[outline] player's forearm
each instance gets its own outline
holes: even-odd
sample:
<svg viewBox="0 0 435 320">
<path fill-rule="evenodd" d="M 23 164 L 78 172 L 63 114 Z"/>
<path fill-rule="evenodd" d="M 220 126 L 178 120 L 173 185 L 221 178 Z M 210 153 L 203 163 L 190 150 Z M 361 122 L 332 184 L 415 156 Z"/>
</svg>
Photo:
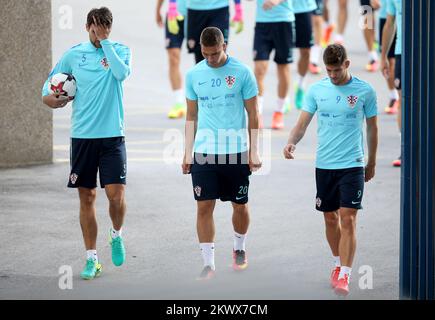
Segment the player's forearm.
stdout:
<svg viewBox="0 0 435 320">
<path fill-rule="evenodd" d="M 395 26 L 393 22 L 387 22 L 384 27 L 382 31 L 382 41 L 381 48 L 382 46 L 381 55 L 384 58 L 386 58 L 391 46 L 394 39 L 395 30 Z"/>
<path fill-rule="evenodd" d="M 288 141 L 288 144 L 292 144 L 294 145 L 298 144 L 300 140 L 304 137 L 305 133 L 306 130 L 297 126 L 291 130 Z"/>
<path fill-rule="evenodd" d="M 259 129 L 259 125 L 258 112 L 256 111 L 254 112 L 250 112 L 248 115 L 248 127 L 249 131 L 250 151 L 253 152 L 257 152 L 258 150 Z"/>
<path fill-rule="evenodd" d="M 195 120 L 190 120 L 186 119 L 185 130 L 185 154 L 188 155 L 192 155 L 193 153 L 194 142 L 196 134 L 197 128 L 197 121 Z"/>
<path fill-rule="evenodd" d="M 367 134 L 368 154 L 368 164 L 371 165 L 375 165 L 376 163 L 376 158 L 378 143 L 378 130 L 377 125 L 372 125 L 368 127 L 367 128 Z"/>
<path fill-rule="evenodd" d="M 156 9 L 157 12 L 160 13 L 160 11 L 163 5 L 164 0 L 157 0 Z"/>
<path fill-rule="evenodd" d="M 124 62 L 118 55 L 115 50 L 111 41 L 106 39 L 100 42 L 109 64 L 109 67 L 113 74 L 116 79 L 120 81 L 124 81 L 128 77 L 130 73 L 130 66 L 124 63 Z"/>
<path fill-rule="evenodd" d="M 52 104 L 48 95 L 46 96 L 42 96 L 42 102 L 47 106 L 53 109 L 56 109 L 56 106 Z"/>
<path fill-rule="evenodd" d="M 194 152 L 193 151 L 194 142 L 197 130 L 198 117 L 197 106 L 188 100 L 187 101 L 187 111 L 186 115 L 185 134 L 185 153 L 186 155 L 190 155 Z"/>
</svg>

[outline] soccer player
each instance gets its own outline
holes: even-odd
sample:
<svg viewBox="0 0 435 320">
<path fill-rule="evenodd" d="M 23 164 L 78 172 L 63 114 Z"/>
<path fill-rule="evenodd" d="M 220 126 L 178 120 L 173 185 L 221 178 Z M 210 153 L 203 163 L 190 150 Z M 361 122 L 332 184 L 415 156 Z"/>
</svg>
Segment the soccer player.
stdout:
<svg viewBox="0 0 435 320">
<path fill-rule="evenodd" d="M 86 266 L 80 275 L 84 279 L 93 279 L 101 273 L 102 267 L 98 259 L 96 247 L 97 236 L 96 203 L 97 172 L 99 171 L 100 183 L 109 201 L 109 211 L 112 222 L 112 227 L 109 232 L 112 255 L 112 261 L 115 266 L 121 266 L 125 260 L 125 249 L 122 236 L 122 230 L 126 209 L 125 195 L 126 173 L 126 154 L 124 132 L 123 82 L 130 75 L 130 49 L 125 45 L 109 40 L 113 19 L 111 11 L 105 7 L 90 10 L 87 16 L 86 30 L 89 34 L 89 41 L 76 45 L 65 53 L 50 74 L 48 78 L 57 73 L 71 73 L 76 78 L 77 90 L 72 106 L 71 133 L 71 169 L 69 177 L 68 188 L 78 188 L 80 203 L 80 223 L 87 252 Z M 64 107 L 68 101 L 49 93 L 47 79 L 42 90 L 43 102 L 53 109 Z"/>
<path fill-rule="evenodd" d="M 401 82 L 401 73 L 402 35 L 402 0 L 387 0 L 387 18 L 383 29 L 381 61 L 381 69 L 387 79 L 394 77 L 395 86 L 399 94 L 399 98 L 397 104 L 397 121 L 400 135 L 401 129 L 401 103 L 402 99 Z M 389 73 L 390 67 L 389 60 L 387 56 L 395 36 L 395 30 L 397 27 L 397 35 L 395 49 L 395 75 Z M 393 162 L 393 166 L 397 167 L 401 167 L 401 155 L 395 160 Z"/>
<path fill-rule="evenodd" d="M 213 215 L 216 199 L 223 201 L 231 201 L 233 209 L 232 223 L 234 228 L 233 267 L 236 271 L 245 270 L 248 264 L 245 243 L 249 224 L 248 197 L 250 174 L 261 167 L 257 149 L 258 122 L 257 99 L 258 92 L 254 75 L 248 67 L 226 54 L 226 46 L 222 32 L 217 27 L 207 27 L 201 34 L 200 39 L 201 49 L 205 59 L 190 70 L 186 76 L 187 116 L 186 116 L 185 153 L 182 166 L 183 174 L 191 173 L 194 197 L 197 202 L 197 230 L 204 266 L 199 278 L 203 280 L 212 278 L 215 273 L 214 253 L 215 249 L 214 239 L 215 233 Z M 248 116 L 249 142 L 248 141 L 245 111 Z"/>
<path fill-rule="evenodd" d="M 157 0 L 156 13 L 156 21 L 158 26 L 161 27 L 165 26 L 166 47 L 169 60 L 169 77 L 173 94 L 174 104 L 168 114 L 169 119 L 174 119 L 181 118 L 185 115 L 186 109 L 184 91 L 182 87 L 182 77 L 180 69 L 180 64 L 181 48 L 184 38 L 184 17 L 187 15 L 186 0 L 169 0 L 168 9 L 165 24 L 162 20 L 161 10 L 164 0 Z"/>
<path fill-rule="evenodd" d="M 313 45 L 313 40 L 312 33 L 313 35 L 312 22 L 312 13 L 317 7 L 316 0 L 304 0 L 302 1 L 293 1 L 293 6 L 295 14 L 296 38 L 295 45 L 299 50 L 299 58 L 297 72 L 298 72 L 295 83 L 295 106 L 298 110 L 302 108 L 305 90 L 305 77 L 309 68 L 310 50 Z"/>
<path fill-rule="evenodd" d="M 317 111 L 317 133 L 316 182 L 317 189 L 316 204 L 316 209 L 324 214 L 327 240 L 331 249 L 335 265 L 330 280 L 332 286 L 337 294 L 344 295 L 349 294 L 349 283 L 356 246 L 356 218 L 358 210 L 362 208 L 361 204 L 363 199 L 364 183 L 370 181 L 375 175 L 376 156 L 378 140 L 376 95 L 374 89 L 367 83 L 351 75 L 349 71 L 350 62 L 344 47 L 338 44 L 333 44 L 326 48 L 323 58 L 329 78 L 324 79 L 312 85 L 307 93 L 304 105 L 296 125 L 291 131 L 288 142 L 283 151 L 286 159 L 294 159 L 296 146 L 303 137 L 310 122 Z M 368 163 L 364 164 L 363 134 L 362 129 L 366 117 L 368 152 Z"/>
<path fill-rule="evenodd" d="M 288 94 L 290 82 L 290 65 L 293 61 L 293 49 L 295 38 L 295 18 L 293 10 L 292 0 L 257 0 L 256 21 L 254 40 L 254 52 L 255 74 L 259 90 L 259 95 L 258 100 L 260 119 L 260 127 L 262 127 L 262 117 L 264 101 L 263 97 L 265 88 L 264 83 L 264 79 L 267 72 L 269 61 L 269 57 L 272 50 L 275 49 L 275 54 L 274 61 L 277 65 L 278 81 L 278 96 L 275 111 L 272 120 L 272 129 L 280 129 L 284 128 L 283 114 L 287 111 L 288 105 L 286 99 Z"/>
<path fill-rule="evenodd" d="M 399 97 L 397 89 L 395 87 L 394 81 L 394 77 L 390 77 L 386 80 L 390 95 L 388 104 L 385 108 L 385 113 L 390 114 L 395 114 L 397 113 Z M 380 45 L 379 49 L 382 50 L 382 35 L 384 26 L 386 22 L 387 14 L 387 0 L 380 0 L 379 21 L 379 41 Z M 394 39 L 387 54 L 389 65 L 389 74 L 394 76 L 395 72 L 395 54 L 396 38 L 397 36 L 395 32 Z"/>
<path fill-rule="evenodd" d="M 206 1 L 200 0 L 189 0 L 187 3 L 187 41 L 189 53 L 194 53 L 196 63 L 201 62 L 204 58 L 201 52 L 200 41 L 200 34 L 204 28 L 212 26 L 219 28 L 224 35 L 225 41 L 228 44 L 229 27 L 230 25 L 229 0 L 210 0 Z M 236 33 L 242 32 L 243 28 L 243 8 L 240 0 L 234 0 L 235 8 L 235 14 L 231 22 L 231 26 L 235 27 Z"/>
</svg>

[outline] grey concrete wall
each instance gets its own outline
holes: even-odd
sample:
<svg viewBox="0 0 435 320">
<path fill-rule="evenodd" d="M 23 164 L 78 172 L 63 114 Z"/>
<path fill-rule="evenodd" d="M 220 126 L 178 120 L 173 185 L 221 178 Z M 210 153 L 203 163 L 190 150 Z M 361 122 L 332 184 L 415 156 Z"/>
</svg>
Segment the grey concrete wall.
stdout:
<svg viewBox="0 0 435 320">
<path fill-rule="evenodd" d="M 52 110 L 42 104 L 41 99 L 41 88 L 51 68 L 51 0 L 27 0 L 23 1 L 9 0 L 0 0 L 0 19 L 1 23 L 0 34 L 0 67 L 1 73 L 0 84 L 0 167 L 11 167 L 52 162 Z"/>
</svg>

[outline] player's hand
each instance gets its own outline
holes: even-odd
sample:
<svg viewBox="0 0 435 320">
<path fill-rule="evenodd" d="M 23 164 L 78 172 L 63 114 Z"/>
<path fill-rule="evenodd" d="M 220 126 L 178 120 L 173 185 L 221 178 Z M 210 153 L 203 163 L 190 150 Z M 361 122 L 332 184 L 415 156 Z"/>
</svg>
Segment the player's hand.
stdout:
<svg viewBox="0 0 435 320">
<path fill-rule="evenodd" d="M 287 144 L 284 149 L 283 152 L 285 159 L 294 159 L 294 152 L 296 148 L 297 147 L 293 144 Z"/>
<path fill-rule="evenodd" d="M 262 163 L 259 156 L 257 152 L 251 152 L 249 158 L 249 167 L 252 173 L 253 172 L 257 171 L 261 168 L 262 164 Z"/>
<path fill-rule="evenodd" d="M 379 0 L 371 0 L 370 3 L 371 7 L 375 10 L 377 10 L 381 7 L 380 2 Z"/>
<path fill-rule="evenodd" d="M 383 57 L 381 60 L 381 66 L 380 68 L 382 73 L 386 79 L 389 79 L 390 75 L 389 73 L 390 67 L 388 59 L 387 59 Z"/>
<path fill-rule="evenodd" d="M 97 39 L 97 40 L 101 41 L 106 39 L 109 37 L 110 33 L 111 32 L 110 27 L 103 25 L 94 15 L 93 20 L 94 22 L 92 26 L 91 27 L 93 30 Z"/>
<path fill-rule="evenodd" d="M 191 166 L 193 162 L 193 159 L 191 155 L 187 155 L 186 153 L 183 157 L 182 170 L 183 174 L 190 174 Z"/>
<path fill-rule="evenodd" d="M 167 15 L 168 25 L 168 31 L 172 34 L 176 35 L 178 34 L 180 30 L 178 22 L 184 20 L 184 17 L 178 12 L 176 3 L 169 3 L 169 7 Z"/>
<path fill-rule="evenodd" d="M 367 182 L 371 180 L 375 175 L 375 164 L 367 164 L 365 168 L 365 182 Z"/>
<path fill-rule="evenodd" d="M 243 8 L 241 4 L 240 3 L 235 5 L 235 14 L 233 18 L 230 23 L 231 27 L 235 28 L 235 30 L 236 34 L 237 34 L 243 31 L 244 26 L 243 17 Z"/>
<path fill-rule="evenodd" d="M 263 4 L 263 9 L 265 10 L 269 10 L 273 8 L 275 6 L 281 3 L 283 1 L 281 0 L 265 0 Z"/>
<path fill-rule="evenodd" d="M 54 94 L 49 94 L 51 95 L 44 96 L 43 99 L 43 103 L 52 108 L 61 108 L 66 106 L 69 101 L 68 97 Z"/>
</svg>

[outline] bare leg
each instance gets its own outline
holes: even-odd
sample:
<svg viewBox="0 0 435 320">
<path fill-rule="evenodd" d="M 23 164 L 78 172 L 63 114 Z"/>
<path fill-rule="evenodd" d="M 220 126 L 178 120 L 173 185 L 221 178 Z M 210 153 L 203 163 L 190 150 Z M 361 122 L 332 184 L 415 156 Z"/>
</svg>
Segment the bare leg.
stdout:
<svg viewBox="0 0 435 320">
<path fill-rule="evenodd" d="M 181 50 L 178 48 L 169 48 L 171 49 L 167 49 L 169 61 L 169 77 L 171 85 L 172 90 L 178 90 L 182 88 L 182 76 L 180 70 L 180 54 Z"/>
<path fill-rule="evenodd" d="M 200 243 L 210 243 L 214 242 L 215 232 L 215 227 L 213 217 L 213 213 L 215 205 L 216 200 L 206 200 L 204 201 L 197 201 L 197 230 L 198 238 Z"/>
<path fill-rule="evenodd" d="M 310 50 L 310 48 L 300 48 L 300 56 L 298 64 L 298 74 L 303 77 L 307 74 L 309 66 Z"/>
<path fill-rule="evenodd" d="M 338 0 L 339 5 L 339 9 L 337 22 L 338 26 L 337 30 L 338 34 L 344 35 L 345 30 L 347 22 L 348 17 L 347 0 Z"/>
<path fill-rule="evenodd" d="M 98 231 L 96 216 L 96 209 L 95 205 L 96 197 L 96 189 L 91 189 L 79 187 L 78 190 L 80 201 L 80 223 L 85 245 L 86 250 L 96 250 L 97 235 Z"/>
<path fill-rule="evenodd" d="M 266 60 L 262 60 L 258 61 L 255 61 L 255 74 L 259 91 L 259 96 L 263 96 L 264 94 L 264 79 L 267 72 L 268 66 L 268 61 Z"/>
<path fill-rule="evenodd" d="M 126 211 L 125 192 L 125 185 L 121 184 L 111 184 L 105 186 L 106 195 L 109 201 L 109 211 L 111 219 L 113 224 L 113 228 L 116 230 L 120 230 L 123 224 Z"/>
<path fill-rule="evenodd" d="M 233 212 L 232 221 L 234 229 L 234 231 L 240 234 L 246 234 L 248 230 L 250 220 L 249 215 L 248 204 L 237 204 L 233 202 L 232 204 L 233 208 Z"/>
<path fill-rule="evenodd" d="M 278 78 L 278 97 L 282 99 L 284 99 L 287 97 L 289 89 L 291 79 L 290 72 L 290 64 L 277 64 Z"/>
<path fill-rule="evenodd" d="M 333 211 L 335 212 L 324 212 L 324 216 L 326 229 L 326 237 L 329 245 L 331 249 L 332 253 L 335 257 L 339 256 L 339 245 L 341 236 L 341 232 L 339 216 L 337 211 Z"/>
<path fill-rule="evenodd" d="M 356 221 L 357 209 L 345 208 L 340 208 L 339 213 L 340 217 L 341 231 L 341 235 L 339 248 L 341 265 L 344 266 L 351 267 L 352 265 L 356 249 Z"/>
</svg>

